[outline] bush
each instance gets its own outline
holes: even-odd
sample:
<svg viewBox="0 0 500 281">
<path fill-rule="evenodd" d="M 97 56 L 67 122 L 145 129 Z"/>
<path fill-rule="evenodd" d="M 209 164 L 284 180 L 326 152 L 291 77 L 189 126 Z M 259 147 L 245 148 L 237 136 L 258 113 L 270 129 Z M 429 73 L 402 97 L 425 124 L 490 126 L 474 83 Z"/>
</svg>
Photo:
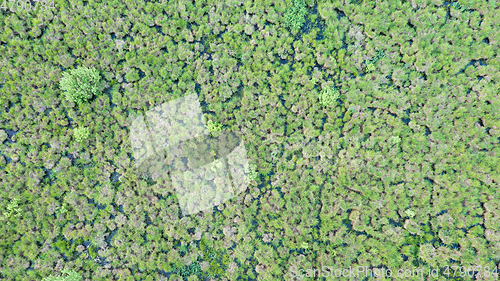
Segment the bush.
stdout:
<svg viewBox="0 0 500 281">
<path fill-rule="evenodd" d="M 137 69 L 133 69 L 126 73 L 125 78 L 127 82 L 131 83 L 139 80 L 140 79 L 140 75 L 138 70 Z"/>
<path fill-rule="evenodd" d="M 41 280 L 44 281 L 78 281 L 82 280 L 82 276 L 81 276 L 76 272 L 74 270 L 64 269 L 60 272 L 62 273 L 66 275 L 67 276 L 50 276 L 43 279 Z"/>
<path fill-rule="evenodd" d="M 385 57 L 385 53 L 381 50 L 379 50 L 375 56 L 375 57 L 370 60 L 366 60 L 365 62 L 366 68 L 364 69 L 368 72 L 372 72 L 371 71 L 375 70 L 375 63 L 379 61 L 381 59 Z"/>
<path fill-rule="evenodd" d="M 327 106 L 335 103 L 339 97 L 339 94 L 337 90 L 333 87 L 328 87 L 330 88 L 323 89 L 320 94 L 319 98 L 320 100 L 320 104 L 324 106 Z"/>
<path fill-rule="evenodd" d="M 401 142 L 401 138 L 398 136 L 391 136 L 390 140 L 393 145 L 399 144 Z"/>
<path fill-rule="evenodd" d="M 22 213 L 22 209 L 20 208 L 19 207 L 18 202 L 19 202 L 17 198 L 13 198 L 6 207 L 7 210 L 2 212 L 3 214 L 4 215 L 0 217 L 0 221 L 7 221 L 6 225 L 10 225 L 10 223 L 8 220 L 12 217 L 16 217 L 18 218 L 22 216 L 21 211 Z"/>
<path fill-rule="evenodd" d="M 207 128 L 210 133 L 212 133 L 217 132 L 222 130 L 222 124 L 219 123 L 211 120 L 209 119 L 207 122 Z"/>
<path fill-rule="evenodd" d="M 254 181 L 257 181 L 260 175 L 259 174 L 257 171 L 257 169 L 256 165 L 250 164 L 246 167 L 245 168 L 245 175 L 246 173 L 245 179 L 245 183 L 248 184 Z"/>
<path fill-rule="evenodd" d="M 305 16 L 307 12 L 306 6 L 304 0 L 295 0 L 294 3 L 293 7 L 290 8 L 285 15 L 285 27 L 289 28 L 290 30 L 295 31 L 299 30 L 301 28 L 305 21 Z"/>
<path fill-rule="evenodd" d="M 75 139 L 77 142 L 81 142 L 85 140 L 89 137 L 90 133 L 89 129 L 85 127 L 81 127 L 73 129 L 73 135 Z"/>
<path fill-rule="evenodd" d="M 77 104 L 80 104 L 86 101 L 96 95 L 99 89 L 100 76 L 97 70 L 92 68 L 80 67 L 79 68 L 71 70 L 67 73 L 68 72 L 63 73 L 63 77 L 60 82 L 60 86 L 61 90 L 66 91 L 65 94 L 66 99 Z"/>
<path fill-rule="evenodd" d="M 407 209 L 405 212 L 405 213 L 409 218 L 413 218 L 416 214 L 415 211 L 414 211 L 411 209 Z"/>
</svg>

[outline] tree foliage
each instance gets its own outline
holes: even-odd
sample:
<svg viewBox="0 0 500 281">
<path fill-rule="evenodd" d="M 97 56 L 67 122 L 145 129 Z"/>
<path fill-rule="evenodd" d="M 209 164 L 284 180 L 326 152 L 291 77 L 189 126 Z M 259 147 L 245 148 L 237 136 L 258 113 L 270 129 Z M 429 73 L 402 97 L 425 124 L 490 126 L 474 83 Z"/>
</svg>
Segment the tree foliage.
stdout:
<svg viewBox="0 0 500 281">
<path fill-rule="evenodd" d="M 10 225 L 10 218 L 20 218 L 22 215 L 22 210 L 19 206 L 19 200 L 16 198 L 12 198 L 9 202 L 2 213 L 2 216 L 0 217 L 0 221 L 6 221 L 6 225 Z"/>
<path fill-rule="evenodd" d="M 85 127 L 78 127 L 73 129 L 73 133 L 74 139 L 78 142 L 82 142 L 88 138 L 90 134 L 90 132 L 89 128 Z"/>
<path fill-rule="evenodd" d="M 291 31 L 296 32 L 300 29 L 301 29 L 303 25 L 305 22 L 305 17 L 307 14 L 307 9 L 304 0 L 294 0 L 293 2 L 293 6 L 289 8 L 284 17 L 285 25 L 285 27 L 289 28 Z"/>
<path fill-rule="evenodd" d="M 100 280 L 220 280 L 287 280 L 290 268 L 353 267 L 417 268 L 432 269 L 459 264 L 465 268 L 475 265 L 495 267 L 500 257 L 500 226 L 498 196 L 500 154 L 499 43 L 498 1 L 449 2 L 383 1 L 275 1 L 271 4 L 250 0 L 222 4 L 211 1 L 141 1 L 132 5 L 124 0 L 103 5 L 102 1 L 58 2 L 50 12 L 1 12 L 0 52 L 0 184 L 2 217 L 9 217 L 0 222 L 0 280 L 37 281 L 64 268 L 74 268 L 85 279 Z M 244 143 L 250 165 L 228 169 L 227 176 L 246 190 L 214 207 L 183 217 L 177 186 L 162 154 L 156 156 L 164 161 L 150 165 L 149 174 L 138 168 L 139 157 L 157 149 L 144 143 L 137 151 L 131 147 L 131 120 L 152 113 L 163 114 L 161 105 L 195 92 L 212 134 L 225 130 L 237 134 Z M 201 178 L 218 190 L 230 185 L 216 177 Z M 98 71 L 73 77 L 84 65 Z M 144 137 L 160 140 L 165 132 L 148 135 L 144 129 Z M 67 90 L 62 90 L 60 77 L 67 77 Z M 186 107 L 187 118 L 198 119 Z M 180 163 L 192 168 L 192 158 Z M 196 153 L 196 161 L 210 158 Z M 19 198 L 17 208 L 8 198 Z M 246 183 L 234 176 L 244 174 Z M 154 128 L 147 119 L 144 128 Z M 195 204 L 204 198 L 195 194 Z M 159 123 L 172 121 L 154 118 Z"/>
<path fill-rule="evenodd" d="M 92 68 L 82 67 L 77 67 L 79 68 L 73 69 L 63 73 L 63 77 L 60 82 L 60 87 L 64 92 L 66 99 L 77 104 L 81 104 L 91 98 L 99 92 L 100 86 L 100 74 L 96 69 Z"/>
<path fill-rule="evenodd" d="M 328 106 L 333 104 L 336 103 L 338 98 L 339 98 L 339 94 L 338 90 L 334 87 L 333 86 L 331 87 L 327 87 L 322 90 L 321 91 L 319 97 L 320 104 L 323 106 Z"/>
<path fill-rule="evenodd" d="M 64 269 L 60 272 L 64 275 L 56 276 L 52 276 L 52 275 L 41 280 L 44 281 L 81 281 L 83 277 L 73 270 L 68 269 Z"/>
</svg>

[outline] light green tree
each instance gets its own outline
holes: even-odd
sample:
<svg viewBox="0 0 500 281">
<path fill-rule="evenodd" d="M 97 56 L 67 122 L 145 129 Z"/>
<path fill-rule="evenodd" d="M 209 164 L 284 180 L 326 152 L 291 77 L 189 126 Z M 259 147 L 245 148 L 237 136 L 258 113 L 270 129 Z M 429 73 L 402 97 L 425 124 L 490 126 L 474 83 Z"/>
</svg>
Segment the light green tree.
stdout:
<svg viewBox="0 0 500 281">
<path fill-rule="evenodd" d="M 405 212 L 405 213 L 409 218 L 413 218 L 416 214 L 415 211 L 414 211 L 411 209 L 407 209 Z"/>
<path fill-rule="evenodd" d="M 73 130 L 73 135 L 75 139 L 77 142 L 81 142 L 85 140 L 89 137 L 90 133 L 89 129 L 86 127 L 79 127 L 74 129 Z"/>
<path fill-rule="evenodd" d="M 401 142 L 401 138 L 400 137 L 396 135 L 397 136 L 391 136 L 390 140 L 393 145 L 399 144 Z"/>
<path fill-rule="evenodd" d="M 207 128 L 208 130 L 211 134 L 222 130 L 222 127 L 223 125 L 217 122 L 213 121 L 209 119 L 208 118 L 207 124 Z"/>
<path fill-rule="evenodd" d="M 6 207 L 6 211 L 2 212 L 3 214 L 4 215 L 0 217 L 0 221 L 7 221 L 6 224 L 10 226 L 10 222 L 8 220 L 12 217 L 14 217 L 18 218 L 22 216 L 21 211 L 22 213 L 22 209 L 19 207 L 18 202 L 19 202 L 17 198 L 13 198 Z"/>
<path fill-rule="evenodd" d="M 63 77 L 60 82 L 60 86 L 61 90 L 65 91 L 65 95 L 66 99 L 77 104 L 81 104 L 91 98 L 98 93 L 99 89 L 100 76 L 98 71 L 92 68 L 80 67 L 76 69 L 70 70 L 68 74 L 68 72 L 63 73 Z"/>
<path fill-rule="evenodd" d="M 295 0 L 292 7 L 287 11 L 284 18 L 285 22 L 285 27 L 289 28 L 291 31 L 296 32 L 300 29 L 305 22 L 305 16 L 307 13 L 306 5 L 304 1 L 305 0 Z"/>
<path fill-rule="evenodd" d="M 253 164 L 249 164 L 249 165 L 245 167 L 245 183 L 248 184 L 254 181 L 257 181 L 259 174 L 257 171 L 257 166 Z"/>
<path fill-rule="evenodd" d="M 320 92 L 319 98 L 320 100 L 320 104 L 323 106 L 327 106 L 335 103 L 339 97 L 339 92 L 333 87 L 329 87 L 324 89 Z"/>
<path fill-rule="evenodd" d="M 66 276 L 52 276 L 52 275 L 41 280 L 44 281 L 81 281 L 83 277 L 73 270 L 67 269 L 63 269 L 61 272 L 61 273 Z"/>
</svg>

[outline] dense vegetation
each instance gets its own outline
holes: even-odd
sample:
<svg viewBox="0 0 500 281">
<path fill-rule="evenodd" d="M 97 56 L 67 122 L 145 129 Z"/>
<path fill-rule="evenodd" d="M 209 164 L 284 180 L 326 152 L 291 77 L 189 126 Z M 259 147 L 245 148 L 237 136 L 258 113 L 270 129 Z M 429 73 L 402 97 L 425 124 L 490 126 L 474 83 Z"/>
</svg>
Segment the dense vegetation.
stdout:
<svg viewBox="0 0 500 281">
<path fill-rule="evenodd" d="M 345 268 L 361 266 L 397 268 L 442 268 L 453 265 L 498 268 L 500 257 L 500 210 L 498 189 L 500 181 L 500 58 L 498 54 L 500 31 L 500 6 L 497 1 L 485 0 L 458 4 L 436 0 L 390 1 L 152 1 L 55 1 L 55 9 L 31 11 L 0 12 L 0 280 L 58 280 L 70 276 L 87 280 L 293 280 L 289 268 Z M 128 131 L 133 116 L 190 93 L 197 93 L 211 132 L 231 131 L 243 138 L 251 165 L 247 191 L 209 211 L 183 217 L 169 180 L 154 180 L 136 169 Z"/>
<path fill-rule="evenodd" d="M 68 100 L 77 104 L 80 104 L 88 100 L 98 93 L 99 89 L 99 84 L 100 78 L 99 74 L 96 69 L 91 69 L 83 67 L 79 67 L 77 68 L 63 73 L 63 77 L 60 82 L 60 88 L 64 91 L 65 95 Z"/>
</svg>

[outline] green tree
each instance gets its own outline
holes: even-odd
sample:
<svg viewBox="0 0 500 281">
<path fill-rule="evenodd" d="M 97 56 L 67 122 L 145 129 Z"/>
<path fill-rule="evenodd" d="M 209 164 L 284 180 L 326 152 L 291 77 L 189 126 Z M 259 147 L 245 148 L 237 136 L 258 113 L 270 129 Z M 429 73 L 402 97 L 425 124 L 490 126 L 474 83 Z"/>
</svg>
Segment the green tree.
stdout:
<svg viewBox="0 0 500 281">
<path fill-rule="evenodd" d="M 125 78 L 127 82 L 134 82 L 139 80 L 140 79 L 140 75 L 138 70 L 137 69 L 133 69 L 126 73 Z"/>
<path fill-rule="evenodd" d="M 82 276 L 73 270 L 65 269 L 64 269 L 60 272 L 62 273 L 66 276 L 52 276 L 52 275 L 41 280 L 44 281 L 78 281 L 82 280 Z"/>
<path fill-rule="evenodd" d="M 305 22 L 305 16 L 307 13 L 306 5 L 304 1 L 305 0 L 295 0 L 293 3 L 293 7 L 290 8 L 285 15 L 285 27 L 289 28 L 291 31 L 296 32 L 302 27 Z"/>
<path fill-rule="evenodd" d="M 89 137 L 90 133 L 89 129 L 86 127 L 79 127 L 74 129 L 73 130 L 73 135 L 75 139 L 77 142 L 81 142 L 85 140 Z"/>
<path fill-rule="evenodd" d="M 214 133 L 222 130 L 222 127 L 223 125 L 215 121 L 213 121 L 209 119 L 207 122 L 207 128 L 210 133 Z"/>
<path fill-rule="evenodd" d="M 88 100 L 98 93 L 99 89 L 100 76 L 98 71 L 92 68 L 80 67 L 79 68 L 71 70 L 67 73 L 68 72 L 63 73 L 63 77 L 60 82 L 60 86 L 61 90 L 65 91 L 65 95 L 66 99 L 70 101 L 75 103 L 80 104 Z"/>
<path fill-rule="evenodd" d="M 339 92 L 333 87 L 329 87 L 324 89 L 320 92 L 319 100 L 320 98 L 320 104 L 323 106 L 327 106 L 335 103 L 339 97 Z"/>
<path fill-rule="evenodd" d="M 10 222 L 8 221 L 11 217 L 15 217 L 18 218 L 22 216 L 21 211 L 22 213 L 22 209 L 20 208 L 19 207 L 18 202 L 19 202 L 17 198 L 13 198 L 6 207 L 6 211 L 2 212 L 3 214 L 4 215 L 0 217 L 0 221 L 7 221 L 7 225 L 10 225 Z"/>
</svg>

